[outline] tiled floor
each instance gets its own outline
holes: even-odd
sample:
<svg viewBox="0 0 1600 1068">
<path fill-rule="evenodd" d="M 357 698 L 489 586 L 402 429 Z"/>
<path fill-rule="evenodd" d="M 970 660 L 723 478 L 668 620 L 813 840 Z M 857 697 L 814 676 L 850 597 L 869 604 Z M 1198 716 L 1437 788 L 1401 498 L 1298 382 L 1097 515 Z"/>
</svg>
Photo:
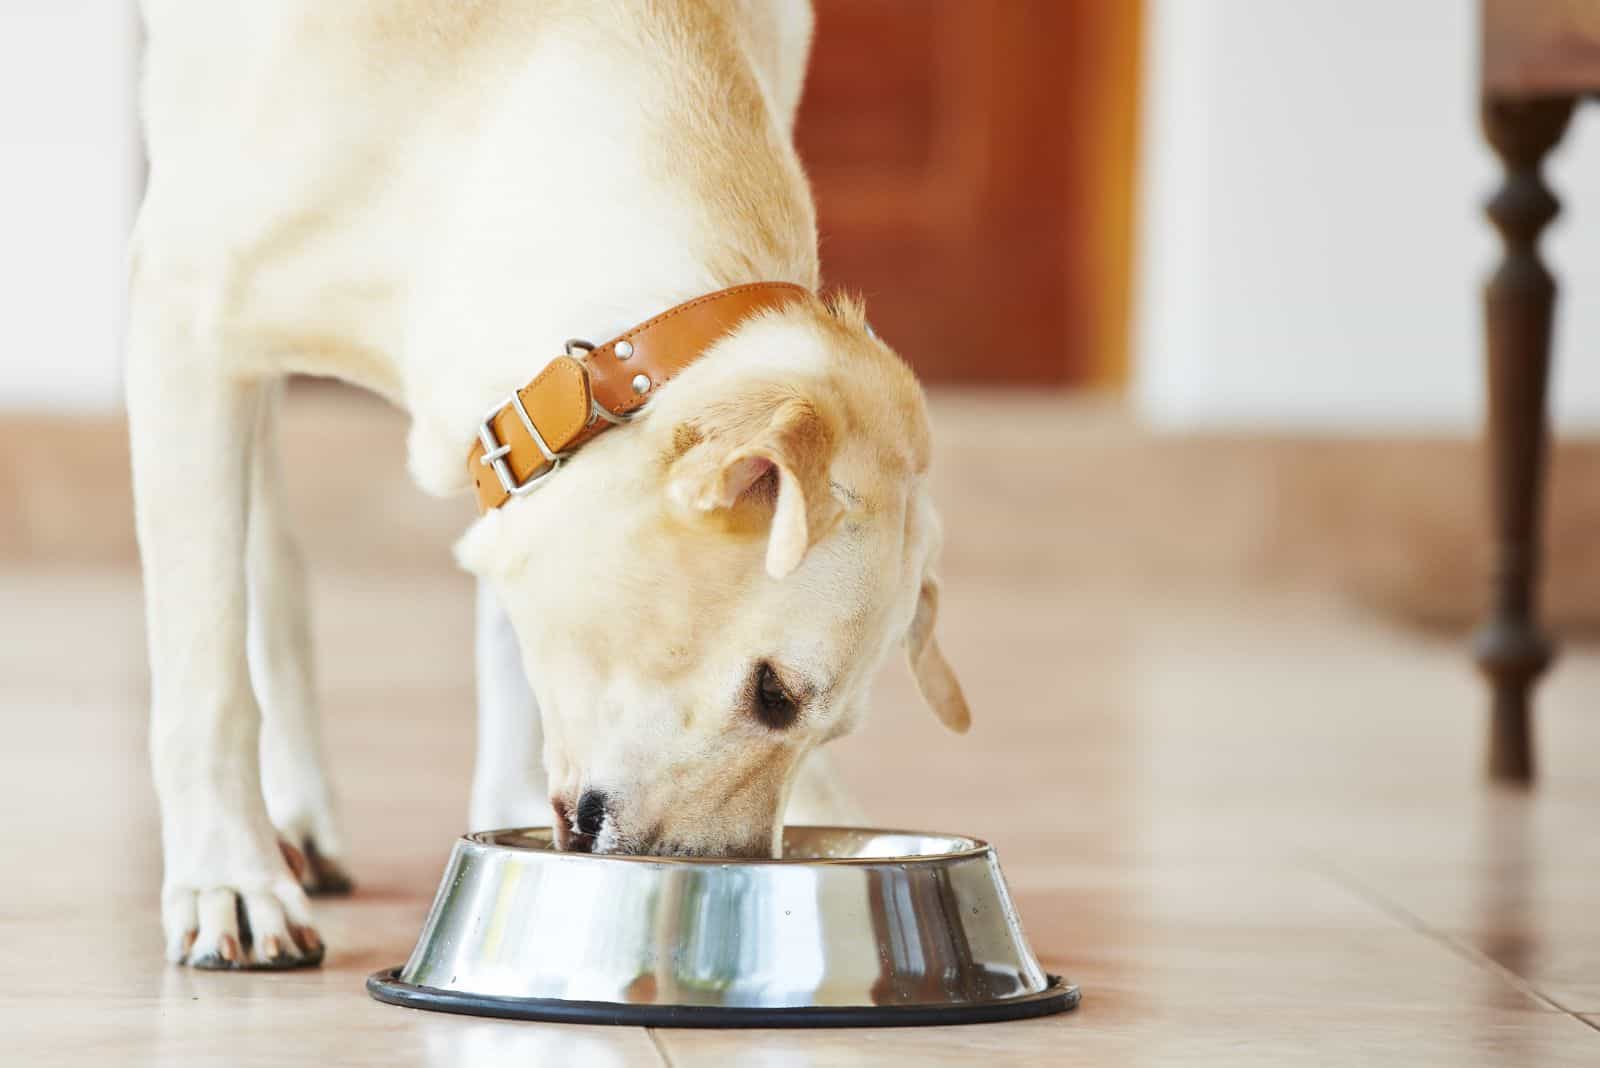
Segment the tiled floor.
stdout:
<svg viewBox="0 0 1600 1068">
<path fill-rule="evenodd" d="M 963 1028 L 816 1032 L 654 1032 L 493 1022 L 379 1006 L 362 992 L 364 975 L 405 958 L 465 809 L 471 747 L 470 587 L 433 543 L 359 564 L 364 508 L 314 516 L 315 605 L 330 742 L 354 842 L 355 896 L 320 907 L 330 957 L 320 971 L 270 975 L 201 974 L 162 965 L 157 924 L 158 834 L 145 760 L 146 683 L 138 577 L 127 565 L 0 557 L 0 857 L 0 1062 L 98 1064 L 778 1065 L 841 1064 L 1600 1064 L 1600 651 L 1569 646 L 1541 696 L 1542 783 L 1532 796 L 1488 790 L 1477 777 L 1483 694 L 1459 647 L 1382 625 L 1330 596 L 1166 581 L 1083 583 L 1041 533 L 1071 527 L 1073 500 L 1028 489 L 1039 452 L 1021 440 L 999 461 L 1011 490 L 947 474 L 944 484 L 951 540 L 942 631 L 975 706 L 976 729 L 964 740 L 947 735 L 919 708 L 898 665 L 887 672 L 868 728 L 837 746 L 843 768 L 877 822 L 969 832 L 995 841 L 1036 951 L 1084 988 L 1082 1008 L 1061 1018 Z M 345 499 L 301 482 L 301 505 Z M 125 525 L 125 503 L 91 519 Z M 45 480 L 20 495 L 43 509 Z"/>
<path fill-rule="evenodd" d="M 469 588 L 455 577 L 326 576 L 317 589 L 330 734 L 356 842 L 357 895 L 321 908 L 331 956 L 321 971 L 273 975 L 203 975 L 162 965 L 156 926 L 157 833 L 144 759 L 144 686 L 137 579 L 125 570 L 0 572 L 0 690 L 8 739 L 0 754 L 8 804 L 0 841 L 11 863 L 0 901 L 0 1024 L 9 1063 L 659 1064 L 1212 1063 L 1600 1064 L 1600 725 L 1600 656 L 1570 649 L 1543 696 L 1545 782 L 1532 798 L 1488 791 L 1475 778 L 1479 693 L 1456 648 L 1391 631 L 1320 597 L 1256 592 L 1076 599 L 1069 590 L 948 581 L 947 645 L 963 667 L 980 721 L 967 740 L 947 737 L 919 711 L 897 669 L 885 676 L 876 720 L 839 751 L 870 811 L 886 823 L 972 831 L 996 841 L 1036 950 L 1085 989 L 1083 1007 L 1067 1017 L 961 1029 L 833 1032 L 646 1032 L 470 1020 L 379 1006 L 362 993 L 363 975 L 405 957 L 463 810 L 470 748 Z"/>
</svg>

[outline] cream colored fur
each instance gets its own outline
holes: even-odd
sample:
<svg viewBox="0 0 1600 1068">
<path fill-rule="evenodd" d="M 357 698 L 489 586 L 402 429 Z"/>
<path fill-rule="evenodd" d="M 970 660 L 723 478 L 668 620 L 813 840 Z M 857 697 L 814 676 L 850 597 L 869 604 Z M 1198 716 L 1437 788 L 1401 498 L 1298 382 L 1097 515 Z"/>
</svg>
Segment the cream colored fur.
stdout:
<svg viewBox="0 0 1600 1068">
<path fill-rule="evenodd" d="M 292 371 L 339 377 L 386 395 L 410 414 L 409 466 L 425 491 L 446 495 L 466 486 L 465 457 L 479 418 L 575 334 L 601 340 L 683 299 L 757 279 L 818 285 L 814 210 L 790 137 L 812 22 L 804 1 L 484 0 L 264 0 L 249 4 L 145 0 L 148 43 L 144 105 L 152 171 L 133 246 L 128 396 L 152 667 L 152 758 L 162 809 L 167 955 L 204 966 L 294 964 L 320 951 L 303 888 L 277 848 L 280 832 L 336 865 L 343 850 L 317 737 L 302 570 L 279 510 L 271 442 L 278 381 Z M 596 849 L 770 855 L 790 796 L 817 819 L 840 800 L 825 772 L 794 785 L 807 756 L 860 721 L 872 676 L 889 648 L 904 640 L 924 691 L 949 726 L 965 729 L 965 704 L 931 638 L 937 529 L 926 493 L 927 429 L 920 391 L 906 367 L 867 331 L 859 309 L 814 302 L 750 322 L 654 397 L 634 426 L 599 437 L 541 490 L 471 524 L 457 555 L 480 579 L 481 756 L 473 820 L 521 822 L 597 788 L 611 799 Z M 788 729 L 764 726 L 751 711 L 753 671 L 771 663 L 800 710 Z M 359 470 L 386 457 L 328 457 Z"/>
</svg>

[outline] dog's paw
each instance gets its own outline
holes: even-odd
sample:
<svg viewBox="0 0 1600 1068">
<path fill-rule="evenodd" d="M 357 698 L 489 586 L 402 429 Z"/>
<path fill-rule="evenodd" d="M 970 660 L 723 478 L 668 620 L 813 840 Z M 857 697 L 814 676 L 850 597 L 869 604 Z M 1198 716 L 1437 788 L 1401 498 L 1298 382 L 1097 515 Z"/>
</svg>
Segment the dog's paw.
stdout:
<svg viewBox="0 0 1600 1068">
<path fill-rule="evenodd" d="M 173 889 L 163 894 L 163 917 L 169 961 L 205 970 L 275 970 L 316 966 L 323 960 L 324 946 L 310 916 L 309 904 L 301 887 L 281 879 L 272 888 L 262 891 L 247 891 L 225 886 L 201 890 Z"/>
<path fill-rule="evenodd" d="M 311 896 L 331 896 L 349 894 L 353 888 L 353 881 L 343 861 L 343 838 L 327 791 L 319 787 L 285 788 L 277 776 L 272 778 L 267 793 L 268 811 L 277 832 L 280 851 L 302 888 Z"/>
<path fill-rule="evenodd" d="M 354 889 L 354 883 L 340 859 L 323 853 L 319 849 L 315 838 L 308 834 L 299 837 L 298 843 L 280 834 L 279 846 L 285 860 L 306 894 L 313 896 L 341 896 L 349 894 Z"/>
</svg>

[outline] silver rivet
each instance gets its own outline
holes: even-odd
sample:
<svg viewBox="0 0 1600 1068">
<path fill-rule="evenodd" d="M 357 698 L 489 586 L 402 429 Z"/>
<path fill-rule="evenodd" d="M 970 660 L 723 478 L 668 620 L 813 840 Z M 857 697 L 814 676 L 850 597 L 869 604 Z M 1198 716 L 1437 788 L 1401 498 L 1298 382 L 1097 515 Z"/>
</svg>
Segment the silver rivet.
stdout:
<svg viewBox="0 0 1600 1068">
<path fill-rule="evenodd" d="M 647 392 L 651 386 L 651 380 L 646 374 L 637 374 L 631 381 L 632 388 L 635 393 L 641 395 Z"/>
<path fill-rule="evenodd" d="M 627 359 L 633 354 L 634 348 L 630 341 L 623 340 L 617 342 L 614 347 L 615 356 L 619 359 Z"/>
</svg>

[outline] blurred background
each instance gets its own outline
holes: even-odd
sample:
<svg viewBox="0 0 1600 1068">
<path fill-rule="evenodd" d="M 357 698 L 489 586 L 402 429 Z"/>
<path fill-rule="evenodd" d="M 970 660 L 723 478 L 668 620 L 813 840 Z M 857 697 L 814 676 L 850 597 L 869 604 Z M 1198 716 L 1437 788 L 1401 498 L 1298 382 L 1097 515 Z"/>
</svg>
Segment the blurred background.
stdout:
<svg viewBox="0 0 1600 1068">
<path fill-rule="evenodd" d="M 1095 425 L 1118 461 L 1083 470 L 1066 456 L 1056 477 L 1113 480 L 1089 514 L 1075 512 L 1074 565 L 1094 575 L 1240 568 L 1318 577 L 1424 621 L 1463 624 L 1479 604 L 1484 566 L 1479 463 L 1471 449 L 1483 407 L 1481 283 L 1497 247 L 1480 207 L 1497 173 L 1477 126 L 1478 5 L 1457 0 L 1297 0 L 1293 3 L 820 0 L 815 52 L 797 135 L 819 202 L 825 279 L 866 293 L 875 323 L 941 396 L 977 400 L 1003 391 L 1070 400 L 1074 426 Z M 124 248 L 143 173 L 134 94 L 140 26 L 127 0 L 12 0 L 0 41 L 0 119 L 9 158 L 0 183 L 0 281 L 13 296 L 0 323 L 0 413 L 111 413 L 119 410 Z M 1555 462 L 1549 587 L 1556 619 L 1580 623 L 1600 600 L 1600 578 L 1585 565 L 1588 450 L 1569 444 Z M 1581 240 L 1600 207 L 1572 196 L 1545 246 L 1568 289 L 1558 308 L 1558 340 L 1600 335 L 1600 242 Z M 106 551 L 112 531 L 62 529 L 53 487 L 19 486 L 0 524 L 0 539 Z M 1600 360 L 1557 358 L 1550 407 L 1557 432 L 1572 439 L 1600 430 Z M 1600 177 L 1600 143 L 1583 111 L 1548 168 L 1555 190 L 1592 189 Z M 1148 510 L 1166 507 L 1192 517 L 1182 542 L 1124 553 L 1119 529 L 1148 530 Z M 1220 475 L 1247 459 L 1261 468 L 1248 487 L 1200 493 L 1193 464 Z M 1286 447 L 1240 448 L 1240 437 Z"/>
<path fill-rule="evenodd" d="M 1096 3 L 1054 0 L 819 0 L 819 29 L 797 137 L 820 202 L 828 280 L 867 291 L 878 319 L 931 382 L 1131 391 L 1143 415 L 1162 425 L 1468 431 L 1479 412 L 1477 284 L 1493 253 L 1479 205 L 1494 180 L 1493 158 L 1476 130 L 1477 5 L 1454 0 L 1416 0 L 1399 8 L 1376 0 Z M 142 169 L 134 94 L 140 28 L 130 0 L 14 0 L 6 5 L 0 118 L 6 138 L 4 283 L 32 298 L 9 309 L 0 401 L 7 408 L 113 409 L 118 395 L 117 339 L 125 236 L 138 200 Z M 1554 407 L 1560 428 L 1600 427 L 1600 370 L 1590 360 L 1559 361 Z M 1600 250 L 1572 238 L 1598 210 L 1576 198 L 1550 233 L 1549 252 L 1578 291 L 1600 275 Z M 1594 182 L 1600 158 L 1583 113 L 1550 167 L 1555 187 L 1576 190 Z M 1570 301 L 1563 309 L 1563 335 L 1592 330 L 1600 314 L 1595 301 Z M 73 361 L 24 361 L 15 355 L 41 349 L 83 353 Z"/>
</svg>

